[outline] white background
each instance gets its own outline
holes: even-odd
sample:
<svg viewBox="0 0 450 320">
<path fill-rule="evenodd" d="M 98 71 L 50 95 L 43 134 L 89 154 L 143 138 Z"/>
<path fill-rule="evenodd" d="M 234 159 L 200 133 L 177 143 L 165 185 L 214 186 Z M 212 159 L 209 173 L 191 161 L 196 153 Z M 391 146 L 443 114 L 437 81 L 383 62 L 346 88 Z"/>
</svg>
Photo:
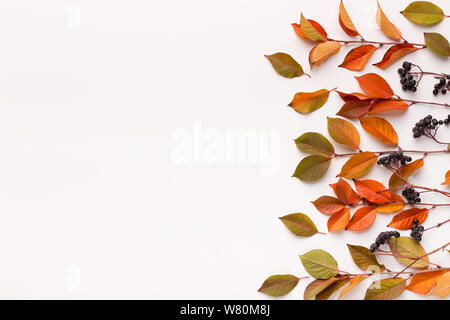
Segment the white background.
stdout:
<svg viewBox="0 0 450 320">
<path fill-rule="evenodd" d="M 273 274 L 291 273 L 300 276 L 306 275 L 297 256 L 313 248 L 324 248 L 338 260 L 340 268 L 352 272 L 359 271 L 346 250 L 346 243 L 369 246 L 378 233 L 384 230 L 392 215 L 380 215 L 370 229 L 362 233 L 343 232 L 303 239 L 292 236 L 277 218 L 293 212 L 307 212 L 322 232 L 326 230 L 326 217 L 315 210 L 310 201 L 332 192 L 329 187 L 343 162 L 335 161 L 322 181 L 307 185 L 290 176 L 303 156 L 291 140 L 308 130 L 326 133 L 326 116 L 333 116 L 343 103 L 335 94 L 321 110 L 307 116 L 298 114 L 286 106 L 296 92 L 338 87 L 349 92 L 359 90 L 353 72 L 338 68 L 348 48 L 311 72 L 313 78 L 285 79 L 277 75 L 263 55 L 281 51 L 289 53 L 309 72 L 307 57 L 311 44 L 296 37 L 289 23 L 299 21 L 300 13 L 321 23 L 333 38 L 348 39 L 337 23 L 338 0 L 295 1 L 241 0 L 218 1 L 204 0 L 181 1 L 115 0 L 1 1 L 0 8 L 0 199 L 0 298 L 81 298 L 266 299 L 257 290 L 264 279 Z M 177 163 L 173 158 L 174 136 L 181 131 L 193 135 L 198 125 L 220 137 L 233 130 L 250 129 L 270 135 L 275 132 L 276 142 L 268 145 L 275 171 L 263 174 L 261 157 L 254 163 L 207 164 L 203 154 L 198 163 Z M 411 128 L 416 121 L 429 113 L 442 119 L 448 112 L 444 108 L 416 105 L 405 114 L 386 117 L 395 125 L 403 148 L 436 150 L 442 147 L 423 139 L 412 141 Z M 385 11 L 410 42 L 423 42 L 422 32 L 428 30 L 440 32 L 449 37 L 449 19 L 431 28 L 416 27 L 398 13 L 411 1 L 380 1 Z M 345 4 L 358 29 L 368 39 L 388 41 L 375 24 L 376 1 L 346 0 Z M 381 72 L 399 95 L 430 101 L 448 101 L 449 95 L 436 98 L 432 95 L 433 78 L 427 77 L 415 95 L 402 93 L 396 72 L 398 63 L 384 72 L 368 64 L 364 72 Z M 449 167 L 448 156 L 428 156 L 424 168 L 411 179 L 418 183 L 438 187 Z M 448 62 L 423 49 L 406 58 L 430 71 L 450 71 Z M 449 225 L 424 236 L 423 245 L 429 251 L 448 241 Z M 430 226 L 448 217 L 448 209 L 442 208 L 431 213 L 425 225 Z M 361 131 L 363 149 L 385 147 Z M 387 183 L 388 176 L 382 168 L 374 168 L 368 176 Z M 299 300 L 308 281 L 304 280 L 286 298 Z M 448 266 L 448 255 L 441 253 L 432 256 L 432 261 Z M 367 282 L 350 294 L 347 298 L 362 298 Z M 402 267 L 392 259 L 380 259 L 394 270 Z M 423 195 L 427 202 L 447 201 L 439 196 Z M 370 63 L 379 62 L 385 50 L 377 50 Z M 438 4 L 450 13 L 449 1 L 433 0 Z M 442 140 L 450 140 L 449 127 L 440 133 Z M 421 297 L 406 291 L 402 298 L 416 299 Z M 78 9 L 80 14 L 80 25 L 72 20 Z"/>
</svg>

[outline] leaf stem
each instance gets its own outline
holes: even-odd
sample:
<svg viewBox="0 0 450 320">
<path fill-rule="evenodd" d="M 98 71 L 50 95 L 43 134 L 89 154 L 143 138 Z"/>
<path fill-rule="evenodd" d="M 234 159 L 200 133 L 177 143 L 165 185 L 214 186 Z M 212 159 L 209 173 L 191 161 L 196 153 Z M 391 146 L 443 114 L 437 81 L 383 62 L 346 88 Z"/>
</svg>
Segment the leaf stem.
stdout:
<svg viewBox="0 0 450 320">
<path fill-rule="evenodd" d="M 424 48 L 428 47 L 424 44 L 414 43 L 405 42 L 407 43 L 391 42 L 369 41 L 370 40 L 361 39 L 363 40 L 343 40 L 329 39 L 327 40 L 339 42 L 345 44 L 351 44 L 358 43 L 365 44 L 363 43 L 370 44 L 377 44 L 381 46 L 388 45 L 407 44 Z"/>
</svg>

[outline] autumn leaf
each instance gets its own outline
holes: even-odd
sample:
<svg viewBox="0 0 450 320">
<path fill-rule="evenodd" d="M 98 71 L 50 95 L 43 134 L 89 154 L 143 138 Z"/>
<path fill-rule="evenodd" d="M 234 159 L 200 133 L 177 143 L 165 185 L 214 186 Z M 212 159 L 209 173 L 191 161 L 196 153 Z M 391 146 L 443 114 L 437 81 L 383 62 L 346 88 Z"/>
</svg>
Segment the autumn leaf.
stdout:
<svg viewBox="0 0 450 320">
<path fill-rule="evenodd" d="M 364 117 L 359 120 L 362 126 L 368 133 L 377 138 L 381 140 L 384 144 L 397 145 L 398 143 L 398 136 L 396 132 L 390 123 L 386 120 L 382 118 L 376 117 Z"/>
<path fill-rule="evenodd" d="M 360 142 L 360 136 L 356 128 L 349 122 L 345 120 L 337 118 L 328 118 L 328 131 L 331 137 L 337 142 L 345 145 L 353 149 L 358 149 Z"/>
<path fill-rule="evenodd" d="M 445 177 L 445 181 L 441 184 L 444 185 L 450 185 L 450 170 L 448 170 Z"/>
<path fill-rule="evenodd" d="M 394 256 L 396 260 L 408 267 L 411 263 L 411 267 L 418 268 L 422 268 L 426 267 L 429 263 L 428 256 L 423 257 L 426 253 L 423 247 L 417 241 L 410 237 L 401 237 L 397 238 L 390 238 L 389 243 L 390 248 L 392 252 L 397 252 Z M 416 259 L 420 257 L 424 258 Z"/>
<path fill-rule="evenodd" d="M 344 204 L 342 202 L 335 198 L 330 196 L 322 196 L 312 202 L 319 212 L 329 215 L 332 215 L 340 211 L 345 208 Z"/>
<path fill-rule="evenodd" d="M 309 60 L 311 68 L 314 66 L 319 66 L 330 57 L 334 55 L 339 52 L 339 51 L 342 46 L 339 42 L 335 41 L 328 41 L 321 43 L 312 48 L 312 49 L 309 56 Z"/>
<path fill-rule="evenodd" d="M 375 207 L 362 207 L 357 210 L 349 222 L 345 230 L 360 231 L 367 229 L 370 225 L 371 226 L 375 220 L 377 211 Z"/>
<path fill-rule="evenodd" d="M 336 213 L 333 214 L 328 220 L 327 227 L 328 225 L 328 231 L 340 231 L 344 229 L 347 225 L 350 219 L 350 212 L 349 208 L 345 208 L 340 211 Z"/>
<path fill-rule="evenodd" d="M 279 218 L 290 231 L 294 234 L 298 236 L 306 237 L 310 237 L 318 232 L 316 226 L 308 216 L 302 213 L 296 213 L 290 214 Z"/>
<path fill-rule="evenodd" d="M 298 283 L 299 279 L 295 276 L 291 275 L 273 275 L 264 281 L 262 285 L 258 290 L 258 291 L 274 297 L 279 297 L 285 295 L 294 289 Z"/>
<path fill-rule="evenodd" d="M 337 175 L 344 178 L 351 179 L 358 178 L 365 175 L 372 167 L 377 161 L 378 156 L 371 152 L 361 152 L 353 155 L 343 166 L 341 172 Z"/>
<path fill-rule="evenodd" d="M 367 279 L 367 276 L 360 275 L 356 275 L 355 277 L 351 279 L 350 283 L 345 287 L 342 289 L 338 297 L 338 300 L 342 299 L 342 297 L 348 293 L 364 280 Z"/>
<path fill-rule="evenodd" d="M 359 202 L 360 200 L 360 196 L 353 190 L 348 182 L 341 178 L 340 178 L 338 182 L 334 184 L 330 184 L 338 199 L 338 200 L 344 204 L 353 205 Z"/>
<path fill-rule="evenodd" d="M 371 253 L 369 249 L 363 246 L 353 245 L 347 244 L 347 246 L 354 262 L 361 270 L 365 271 L 373 271 L 368 269 L 374 269 L 374 267 L 378 268 L 381 273 L 384 266 L 379 264 L 375 255 Z"/>
<path fill-rule="evenodd" d="M 394 216 L 392 220 L 388 226 L 396 228 L 402 230 L 406 230 L 410 229 L 415 219 L 418 219 L 418 224 L 423 223 L 426 219 L 430 210 L 425 208 L 421 209 L 417 208 L 413 208 L 401 212 L 395 216 Z"/>
<path fill-rule="evenodd" d="M 378 7 L 376 17 L 377 24 L 387 37 L 397 41 L 398 40 L 402 39 L 402 35 L 400 30 L 391 22 L 390 21 L 385 14 L 378 3 Z"/>
<path fill-rule="evenodd" d="M 397 212 L 403 209 L 405 205 L 405 202 L 404 202 L 402 197 L 395 194 L 391 194 L 391 202 L 386 204 L 377 206 L 376 211 L 377 209 L 377 213 L 388 213 Z"/>
<path fill-rule="evenodd" d="M 351 93 L 346 93 L 338 91 L 337 92 L 342 99 L 346 102 L 354 100 L 373 100 L 373 98 L 365 95 L 361 93 L 357 92 Z"/>
<path fill-rule="evenodd" d="M 388 278 L 377 281 L 374 281 L 371 285 L 367 290 L 364 300 L 392 300 L 400 296 L 404 291 L 406 287 L 406 280 L 402 278 Z"/>
<path fill-rule="evenodd" d="M 441 277 L 449 271 L 447 270 L 436 270 L 434 271 L 419 273 L 415 274 L 408 286 L 405 288 L 408 290 L 420 294 L 425 295 L 429 293 L 433 288 Z"/>
<path fill-rule="evenodd" d="M 348 277 L 344 277 L 334 282 L 319 293 L 316 295 L 315 300 L 327 300 L 331 295 L 337 291 L 343 286 L 348 283 L 350 279 Z"/>
<path fill-rule="evenodd" d="M 304 300 L 308 300 L 314 297 L 331 285 L 339 280 L 339 278 L 334 278 L 334 277 L 329 279 L 323 280 L 317 279 L 313 281 L 305 288 L 304 295 Z"/>
<path fill-rule="evenodd" d="M 289 78 L 293 78 L 298 77 L 304 74 L 303 70 L 300 64 L 299 64 L 288 54 L 280 52 L 270 55 L 264 55 L 270 62 L 277 73 L 284 77 Z"/>
<path fill-rule="evenodd" d="M 434 289 L 433 290 L 430 294 L 430 295 L 435 296 L 437 296 L 443 299 L 447 298 L 447 297 L 450 293 L 450 272 L 446 272 L 443 276 L 439 278 Z"/>
<path fill-rule="evenodd" d="M 309 274 L 315 278 L 320 279 L 328 279 L 337 275 L 338 273 L 338 265 L 335 259 L 327 252 L 323 250 L 319 249 L 314 249 L 300 256 L 303 265 L 305 269 Z"/>
<path fill-rule="evenodd" d="M 318 155 L 313 155 L 305 158 L 301 161 L 294 172 L 293 177 L 296 177 L 303 181 L 310 182 L 315 181 L 322 177 L 325 174 L 329 167 L 331 162 L 331 158 L 326 156 Z"/>
<path fill-rule="evenodd" d="M 434 52 L 438 54 L 446 57 L 450 56 L 450 46 L 449 42 L 445 37 L 438 33 L 424 33 L 425 42 L 428 48 L 429 48 Z"/>
<path fill-rule="evenodd" d="M 322 107 L 328 100 L 329 95 L 330 91 L 325 89 L 323 89 L 313 92 L 300 92 L 296 93 L 292 101 L 288 106 L 293 108 L 296 111 L 300 113 L 309 113 L 314 111 Z"/>
<path fill-rule="evenodd" d="M 347 35 L 352 36 L 357 36 L 360 34 L 359 33 L 356 29 L 352 21 L 345 8 L 342 0 L 341 0 L 339 8 L 339 23 L 342 28 Z"/>
<path fill-rule="evenodd" d="M 365 93 L 370 96 L 376 98 L 383 99 L 387 99 L 391 98 L 394 94 L 392 89 L 386 81 L 386 80 L 377 74 L 373 73 L 369 73 L 359 77 L 355 77 L 359 83 L 360 86 Z"/>
<path fill-rule="evenodd" d="M 313 20 L 309 19 L 307 19 L 307 20 L 317 32 L 319 32 L 324 38 L 325 40 L 327 37 L 327 33 L 319 23 Z M 295 32 L 300 38 L 311 40 L 303 34 L 300 24 L 294 23 L 291 24 Z"/>
<path fill-rule="evenodd" d="M 317 153 L 325 155 L 330 156 L 334 154 L 334 148 L 333 146 L 326 137 L 319 133 L 313 132 L 307 132 L 302 135 L 295 140 L 296 145 L 299 150 L 306 152 L 317 154 Z"/>
<path fill-rule="evenodd" d="M 312 22 L 304 17 L 302 13 L 301 15 L 300 24 L 300 29 L 302 34 L 308 39 L 317 42 L 322 42 L 326 40 L 327 36 L 325 30 L 316 22 Z"/>
<path fill-rule="evenodd" d="M 356 189 L 360 196 L 366 199 L 372 203 L 381 205 L 386 204 L 391 202 L 391 193 L 380 183 L 374 180 L 366 179 L 368 180 L 354 180 L 355 185 Z"/>
<path fill-rule="evenodd" d="M 400 12 L 409 20 L 414 23 L 425 25 L 431 25 L 439 23 L 444 17 L 444 13 L 442 9 L 436 5 L 428 1 L 414 1 L 405 8 L 406 9 Z"/>
<path fill-rule="evenodd" d="M 377 48 L 376 46 L 368 44 L 369 45 L 362 45 L 351 50 L 346 56 L 343 62 L 339 67 L 345 68 L 354 71 L 358 71 L 362 70 L 374 52 Z"/>
<path fill-rule="evenodd" d="M 403 57 L 415 51 L 424 48 L 419 48 L 412 46 L 414 45 L 406 44 L 397 44 L 393 46 L 392 46 L 385 54 L 382 60 L 374 65 L 382 69 L 385 69 Z"/>
<path fill-rule="evenodd" d="M 408 103 L 402 100 L 381 100 L 383 101 L 378 101 L 373 104 L 372 105 L 368 113 L 370 115 L 376 114 L 393 110 L 397 110 L 404 111 L 408 109 L 409 107 Z"/>
<path fill-rule="evenodd" d="M 363 116 L 363 115 L 367 114 L 371 107 L 371 102 L 367 100 L 352 100 L 347 102 L 346 102 L 336 115 L 338 115 L 344 117 L 348 119 L 356 119 Z"/>
<path fill-rule="evenodd" d="M 403 181 L 405 180 L 418 170 L 423 167 L 424 163 L 423 157 L 414 161 L 401 167 L 397 173 L 393 173 L 390 178 L 389 181 L 389 189 L 394 189 L 399 187 L 403 185 Z M 401 176 L 403 180 L 400 178 Z"/>
</svg>

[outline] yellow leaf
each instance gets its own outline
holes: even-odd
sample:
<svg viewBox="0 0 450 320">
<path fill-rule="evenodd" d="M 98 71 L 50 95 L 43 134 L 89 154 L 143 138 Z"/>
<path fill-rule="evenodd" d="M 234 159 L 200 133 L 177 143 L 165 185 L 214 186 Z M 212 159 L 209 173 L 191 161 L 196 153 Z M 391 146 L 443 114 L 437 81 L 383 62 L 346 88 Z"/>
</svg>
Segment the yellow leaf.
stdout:
<svg viewBox="0 0 450 320">
<path fill-rule="evenodd" d="M 338 176 L 350 179 L 358 178 L 366 174 L 376 162 L 378 157 L 374 153 L 370 152 L 362 152 L 354 155 L 344 164 L 341 171 Z"/>
<path fill-rule="evenodd" d="M 376 117 L 364 117 L 360 119 L 361 126 L 370 134 L 376 137 L 386 144 L 397 145 L 398 143 L 398 137 L 396 132 L 392 126 L 389 122 L 382 118 Z"/>
<path fill-rule="evenodd" d="M 378 8 L 376 16 L 376 19 L 377 23 L 382 31 L 384 32 L 386 36 L 394 40 L 398 40 L 402 39 L 402 35 L 401 32 L 395 25 L 391 23 L 383 11 L 378 2 Z"/>
<path fill-rule="evenodd" d="M 302 34 L 307 38 L 313 41 L 320 42 L 326 41 L 326 37 L 320 32 L 316 29 L 312 23 L 301 14 L 300 27 Z"/>
<path fill-rule="evenodd" d="M 430 295 L 437 296 L 441 298 L 446 298 L 450 293 L 450 272 L 447 272 L 447 273 L 440 278 L 439 278 L 435 287 L 431 293 Z"/>
<path fill-rule="evenodd" d="M 342 0 L 341 1 L 339 9 L 339 22 L 343 30 L 350 36 L 355 36 L 359 35 L 359 33 L 356 29 L 352 21 L 345 8 Z"/>
<path fill-rule="evenodd" d="M 311 51 L 309 56 L 309 60 L 311 67 L 314 66 L 319 66 L 326 60 L 333 55 L 334 55 L 339 52 L 339 51 L 342 46 L 339 42 L 333 41 L 327 41 L 322 43 L 321 43 L 314 47 Z"/>
<path fill-rule="evenodd" d="M 295 94 L 294 98 L 289 105 L 291 107 L 296 111 L 300 113 L 309 113 L 316 110 L 321 107 L 327 102 L 329 95 L 329 90 L 323 89 L 313 92 L 300 92 Z"/>
</svg>

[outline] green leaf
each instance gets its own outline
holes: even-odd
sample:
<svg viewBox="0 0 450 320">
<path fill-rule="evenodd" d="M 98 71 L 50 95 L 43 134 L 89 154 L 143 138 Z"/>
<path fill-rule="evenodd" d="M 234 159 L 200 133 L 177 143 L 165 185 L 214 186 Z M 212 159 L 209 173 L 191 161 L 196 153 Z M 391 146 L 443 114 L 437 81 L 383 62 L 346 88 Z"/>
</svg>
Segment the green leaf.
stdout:
<svg viewBox="0 0 450 320">
<path fill-rule="evenodd" d="M 317 229 L 315 225 L 310 218 L 306 215 L 302 213 L 295 213 L 293 214 L 287 215 L 283 217 L 280 217 L 280 219 L 289 230 L 293 233 L 298 236 L 309 237 L 317 233 Z"/>
<path fill-rule="evenodd" d="M 402 294 L 406 288 L 406 283 L 405 279 L 401 278 L 386 278 L 388 279 L 383 279 L 379 281 L 374 281 L 366 292 L 364 300 L 392 300 L 396 298 Z"/>
<path fill-rule="evenodd" d="M 348 248 L 353 259 L 356 265 L 364 271 L 367 271 L 369 268 L 374 266 L 379 268 L 381 272 L 383 268 L 383 266 L 379 264 L 374 254 L 372 254 L 368 248 L 362 246 L 354 245 L 347 244 Z"/>
<path fill-rule="evenodd" d="M 304 72 L 300 64 L 293 59 L 289 54 L 279 52 L 271 55 L 264 55 L 270 62 L 277 73 L 284 77 L 288 78 L 292 78 L 299 77 L 304 74 Z"/>
<path fill-rule="evenodd" d="M 326 137 L 319 133 L 313 132 L 308 132 L 295 139 L 295 142 L 299 150 L 315 154 L 319 153 L 325 155 L 330 156 L 334 154 L 334 147 Z"/>
<path fill-rule="evenodd" d="M 444 13 L 442 9 L 436 5 L 428 1 L 415 1 L 408 5 L 406 9 L 401 12 L 407 19 L 414 23 L 426 25 L 430 25 L 435 24 L 441 21 L 444 17 Z"/>
<path fill-rule="evenodd" d="M 312 298 L 317 295 L 331 285 L 337 281 L 338 281 L 338 278 L 329 278 L 331 279 L 323 280 L 315 280 L 308 284 L 309 285 L 305 288 L 304 295 L 304 299 L 307 300 Z"/>
<path fill-rule="evenodd" d="M 450 45 L 448 41 L 445 37 L 438 33 L 424 33 L 425 42 L 428 47 L 429 48 L 434 52 L 440 55 L 447 57 L 450 55 Z"/>
<path fill-rule="evenodd" d="M 426 252 L 419 242 L 410 237 L 402 237 L 398 238 L 390 238 L 389 245 L 391 250 L 394 254 L 395 258 L 401 263 L 405 265 L 410 265 L 414 260 L 409 258 L 415 258 L 425 256 Z M 417 268 L 423 268 L 428 266 L 429 257 L 425 257 L 415 262 L 410 266 Z M 403 257 L 396 257 L 397 253 Z"/>
<path fill-rule="evenodd" d="M 313 155 L 305 158 L 299 163 L 292 177 L 296 177 L 303 181 L 309 182 L 318 180 L 320 178 L 325 174 L 329 167 L 331 162 L 331 158 L 326 156 L 318 155 Z"/>
<path fill-rule="evenodd" d="M 299 278 L 293 275 L 273 275 L 266 279 L 258 291 L 274 297 L 279 297 L 285 295 L 295 288 L 298 283 Z"/>
<path fill-rule="evenodd" d="M 343 286 L 348 283 L 350 279 L 346 277 L 341 279 L 333 283 L 316 295 L 315 299 L 318 300 L 327 300 L 329 297 Z"/>
<path fill-rule="evenodd" d="M 312 276 L 318 279 L 328 279 L 337 275 L 338 273 L 338 265 L 336 261 L 330 254 L 323 250 L 319 249 L 315 249 L 308 252 L 300 256 L 303 265 L 306 271 Z"/>
</svg>

